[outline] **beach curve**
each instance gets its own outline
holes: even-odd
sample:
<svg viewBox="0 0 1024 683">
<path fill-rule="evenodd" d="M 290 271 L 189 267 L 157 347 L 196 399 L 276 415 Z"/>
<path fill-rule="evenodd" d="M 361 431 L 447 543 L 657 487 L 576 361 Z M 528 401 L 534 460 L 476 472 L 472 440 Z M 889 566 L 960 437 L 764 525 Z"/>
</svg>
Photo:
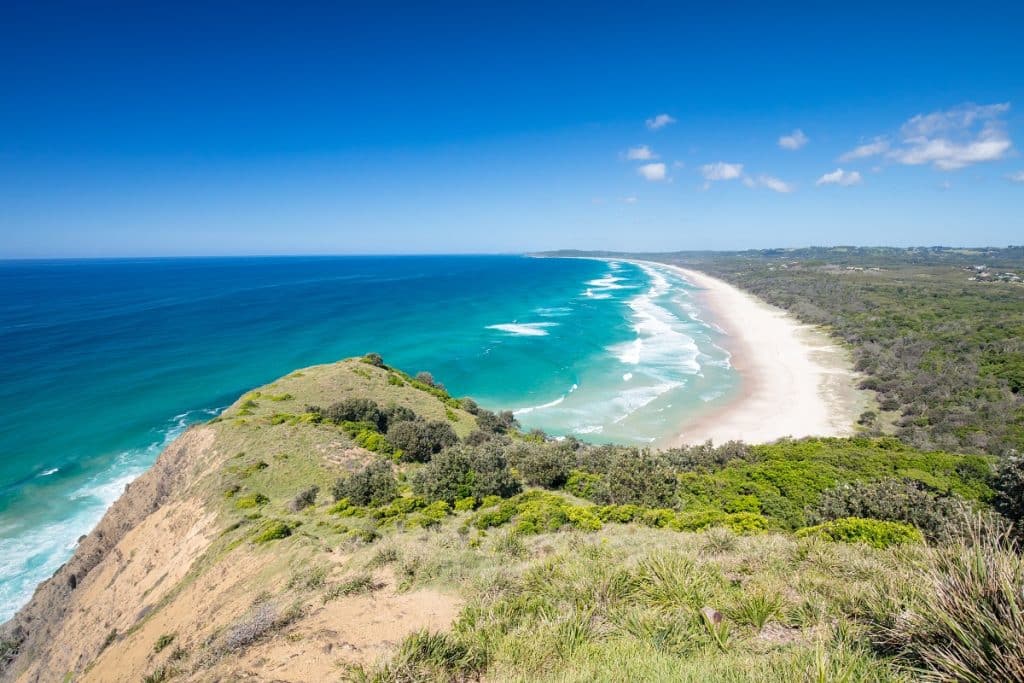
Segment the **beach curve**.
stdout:
<svg viewBox="0 0 1024 683">
<path fill-rule="evenodd" d="M 850 436 L 856 432 L 855 420 L 870 404 L 870 393 L 856 388 L 856 374 L 846 350 L 819 328 L 801 323 L 784 310 L 769 304 L 724 281 L 693 269 L 652 261 L 634 260 L 635 263 L 671 269 L 697 288 L 695 295 L 714 322 L 726 334 L 722 344 L 732 354 L 731 363 L 741 377 L 741 388 L 733 400 L 696 415 L 684 423 L 670 445 L 740 440 L 750 443 L 767 443 L 786 437 L 798 438 L 810 436 Z"/>
</svg>

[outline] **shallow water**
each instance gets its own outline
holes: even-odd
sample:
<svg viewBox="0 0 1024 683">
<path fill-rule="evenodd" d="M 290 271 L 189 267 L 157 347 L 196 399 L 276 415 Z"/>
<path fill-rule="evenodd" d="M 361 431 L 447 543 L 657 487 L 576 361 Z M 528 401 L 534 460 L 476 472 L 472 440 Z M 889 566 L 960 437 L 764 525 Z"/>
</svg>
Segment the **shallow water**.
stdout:
<svg viewBox="0 0 1024 683">
<path fill-rule="evenodd" d="M 714 327 L 706 324 L 686 282 L 668 270 L 619 262 L 501 257 L 330 257 L 0 262 L 0 475 L 0 620 L 8 618 L 64 560 L 123 490 L 187 424 L 209 419 L 244 391 L 303 366 L 376 351 L 389 363 L 411 372 L 428 369 L 456 395 L 472 395 L 487 407 L 514 409 L 523 426 L 592 440 L 649 444 L 673 435 L 681 421 L 701 408 L 728 400 L 739 383 Z"/>
</svg>

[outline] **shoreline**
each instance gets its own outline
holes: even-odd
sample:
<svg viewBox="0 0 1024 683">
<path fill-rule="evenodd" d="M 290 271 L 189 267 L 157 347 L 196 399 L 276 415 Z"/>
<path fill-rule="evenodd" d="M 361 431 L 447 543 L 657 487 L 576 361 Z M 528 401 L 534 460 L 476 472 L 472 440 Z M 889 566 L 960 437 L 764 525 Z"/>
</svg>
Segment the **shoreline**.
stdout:
<svg viewBox="0 0 1024 683">
<path fill-rule="evenodd" d="M 784 310 L 769 304 L 727 282 L 695 270 L 653 261 L 621 259 L 671 269 L 697 288 L 695 294 L 714 322 L 725 333 L 721 343 L 731 355 L 731 364 L 741 377 L 740 391 L 725 403 L 688 419 L 666 445 L 673 446 L 698 444 L 710 440 L 718 444 L 731 440 L 741 440 L 748 443 L 768 443 L 784 437 L 830 436 L 841 437 L 856 434 L 856 419 L 870 404 L 869 392 L 855 388 L 856 376 L 847 351 L 818 327 L 801 323 Z"/>
</svg>

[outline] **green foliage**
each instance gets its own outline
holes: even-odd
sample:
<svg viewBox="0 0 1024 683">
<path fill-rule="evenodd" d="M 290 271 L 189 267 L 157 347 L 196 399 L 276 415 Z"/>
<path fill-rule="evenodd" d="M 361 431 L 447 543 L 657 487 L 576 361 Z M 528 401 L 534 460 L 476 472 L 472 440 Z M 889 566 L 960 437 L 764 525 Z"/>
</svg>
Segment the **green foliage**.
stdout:
<svg viewBox="0 0 1024 683">
<path fill-rule="evenodd" d="M 357 433 L 354 439 L 356 444 L 368 450 L 386 455 L 392 453 L 393 449 L 390 443 L 385 436 L 373 430 L 363 429 Z"/>
<path fill-rule="evenodd" d="M 387 369 L 387 368 L 382 357 L 379 353 L 371 353 L 364 354 L 360 361 L 378 368 Z"/>
<path fill-rule="evenodd" d="M 602 489 L 603 479 L 600 475 L 578 470 L 572 470 L 567 479 L 565 486 L 565 490 L 576 496 L 592 500 L 597 496 L 597 492 Z"/>
<path fill-rule="evenodd" d="M 471 497 L 480 499 L 492 495 L 504 497 L 516 494 L 520 489 L 519 483 L 512 476 L 500 451 L 485 447 L 474 448 L 463 446 L 448 449 L 436 455 L 414 475 L 413 482 L 413 491 L 431 500 L 442 500 L 453 506 L 457 499 Z"/>
<path fill-rule="evenodd" d="M 443 421 L 403 420 L 393 424 L 388 431 L 387 438 L 394 448 L 400 449 L 402 453 L 401 460 L 411 462 L 425 462 L 445 448 L 457 444 L 458 438 L 450 425 Z"/>
<path fill-rule="evenodd" d="M 325 603 L 340 597 L 373 592 L 379 588 L 380 584 L 374 580 L 370 574 L 365 573 L 361 573 L 350 577 L 340 582 L 329 587 L 323 597 L 323 602 Z"/>
<path fill-rule="evenodd" d="M 507 456 L 509 463 L 517 472 L 524 483 L 530 486 L 537 486 L 550 489 L 557 489 L 566 485 L 574 460 L 574 454 L 564 448 L 545 444 L 542 438 L 531 443 L 520 443 L 507 450 Z"/>
<path fill-rule="evenodd" d="M 292 527 L 286 522 L 278 520 L 271 520 L 266 523 L 256 532 L 252 538 L 253 543 L 261 544 L 285 538 L 291 535 L 292 531 Z"/>
<path fill-rule="evenodd" d="M 159 653 L 174 642 L 176 634 L 170 633 L 172 634 L 164 634 L 158 637 L 158 638 L 154 644 L 153 651 L 155 653 Z"/>
<path fill-rule="evenodd" d="M 995 506 L 997 510 L 1019 526 L 1024 526 L 1024 456 L 1012 456 L 1004 459 L 999 468 L 994 486 L 997 492 L 995 499 Z"/>
<path fill-rule="evenodd" d="M 979 456 L 954 455 L 940 452 L 924 453 L 908 447 L 893 438 L 819 439 L 815 438 L 750 447 L 752 457 L 748 459 L 733 459 L 719 469 L 700 472 L 684 472 L 679 475 L 678 496 L 682 507 L 699 506 L 715 508 L 723 511 L 749 509 L 754 498 L 764 516 L 794 530 L 807 524 L 807 511 L 817 505 L 824 493 L 843 483 L 897 478 L 911 481 L 940 494 L 956 494 L 970 500 L 986 500 L 992 495 L 987 483 L 990 460 Z"/>
<path fill-rule="evenodd" d="M 920 482 L 907 479 L 885 479 L 874 481 L 859 481 L 844 484 L 824 492 L 818 502 L 808 510 L 807 519 L 812 524 L 849 517 L 856 517 L 908 523 L 918 528 L 927 538 L 934 540 L 947 537 L 960 516 L 963 504 L 957 497 L 949 495 L 939 495 Z"/>
<path fill-rule="evenodd" d="M 771 620 L 782 616 L 784 603 L 780 595 L 757 591 L 750 593 L 746 593 L 739 597 L 734 605 L 726 611 L 727 615 L 738 623 L 750 626 L 760 630 Z"/>
<path fill-rule="evenodd" d="M 471 511 L 475 509 L 477 501 L 473 496 L 457 499 L 454 504 L 454 510 L 457 512 Z"/>
<path fill-rule="evenodd" d="M 304 489 L 295 495 L 293 499 L 289 502 L 289 509 L 294 512 L 298 512 L 310 506 L 315 504 L 317 496 L 319 492 L 319 486 L 314 485 Z"/>
<path fill-rule="evenodd" d="M 269 498 L 263 494 L 259 492 L 239 497 L 235 499 L 235 507 L 238 509 L 251 509 L 263 506 L 269 502 Z"/>
<path fill-rule="evenodd" d="M 819 536 L 830 540 L 851 543 L 864 543 L 876 548 L 882 548 L 909 543 L 919 543 L 923 541 L 922 533 L 910 524 L 850 517 L 836 520 L 798 530 L 796 534 L 798 537 Z"/>
<path fill-rule="evenodd" d="M 332 492 L 336 501 L 346 499 L 354 505 L 382 505 L 388 503 L 398 495 L 398 484 L 391 464 L 383 460 L 375 460 L 359 470 L 338 480 L 332 488 Z"/>
</svg>

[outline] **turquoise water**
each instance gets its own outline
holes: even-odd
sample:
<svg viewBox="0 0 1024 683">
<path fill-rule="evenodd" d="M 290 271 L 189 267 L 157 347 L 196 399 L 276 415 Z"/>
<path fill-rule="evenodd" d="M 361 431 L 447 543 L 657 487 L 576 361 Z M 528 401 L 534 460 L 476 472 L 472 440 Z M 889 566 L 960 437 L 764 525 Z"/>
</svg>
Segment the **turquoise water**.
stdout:
<svg viewBox="0 0 1024 683">
<path fill-rule="evenodd" d="M 514 409 L 523 426 L 591 440 L 655 445 L 672 435 L 685 416 L 728 399 L 738 385 L 714 326 L 703 322 L 690 286 L 669 271 L 622 262 L 502 257 L 383 257 L 175 259 L 0 262 L 0 494 L 0 620 L 8 618 L 73 551 L 77 538 L 91 529 L 128 482 L 151 464 L 162 448 L 190 423 L 209 419 L 243 392 L 300 367 L 373 351 L 407 371 L 429 370 L 456 395 L 472 395 L 487 407 Z"/>
</svg>

